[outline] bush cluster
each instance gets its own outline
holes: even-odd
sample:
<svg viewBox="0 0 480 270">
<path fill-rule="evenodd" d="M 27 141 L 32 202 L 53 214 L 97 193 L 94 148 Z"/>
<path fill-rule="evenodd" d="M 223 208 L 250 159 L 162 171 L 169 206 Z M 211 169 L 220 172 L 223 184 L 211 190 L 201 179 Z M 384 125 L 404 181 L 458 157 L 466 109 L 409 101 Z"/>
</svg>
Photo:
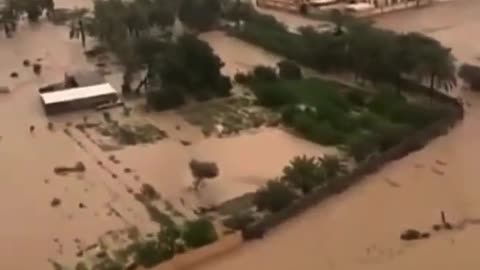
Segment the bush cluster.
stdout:
<svg viewBox="0 0 480 270">
<path fill-rule="evenodd" d="M 388 88 L 378 90 L 372 93 L 364 90 L 349 88 L 341 84 L 314 79 L 304 79 L 297 81 L 278 79 L 274 80 L 258 80 L 250 84 L 253 91 L 261 105 L 281 110 L 283 123 L 292 128 L 302 136 L 311 141 L 326 145 L 344 145 L 348 153 L 359 162 L 374 153 L 384 151 L 397 144 L 416 129 L 421 128 L 445 116 L 448 112 L 445 108 L 432 103 L 427 106 L 423 104 L 410 102 L 399 92 Z"/>
<path fill-rule="evenodd" d="M 469 84 L 472 89 L 476 91 L 480 91 L 480 66 L 477 66 L 468 64 L 464 64 L 460 67 L 459 72 L 459 77 Z"/>
<path fill-rule="evenodd" d="M 256 192 L 254 202 L 258 210 L 267 210 L 271 212 L 277 212 L 287 207 L 298 197 L 298 193 L 306 194 L 310 192 L 315 188 L 322 187 L 324 188 L 329 186 L 331 180 L 338 176 L 343 175 L 347 170 L 345 165 L 337 156 L 326 156 L 321 158 L 302 156 L 295 157 L 284 169 L 281 177 L 267 182 L 266 186 Z"/>
<path fill-rule="evenodd" d="M 417 33 L 399 34 L 393 32 L 375 28 L 367 22 L 350 18 L 346 20 L 336 18 L 337 31 L 318 32 L 313 27 L 306 27 L 297 32 L 292 31 L 269 15 L 258 14 L 253 9 L 248 12 L 238 14 L 237 18 L 245 22 L 242 26 L 231 29 L 231 34 L 244 40 L 255 44 L 280 55 L 321 71 L 334 72 L 351 72 L 355 77 L 375 82 L 383 82 L 398 86 L 401 79 L 406 75 L 417 76 L 422 80 L 428 78 L 431 82 L 431 87 L 444 85 L 447 89 L 455 83 L 455 70 L 454 61 L 449 49 L 444 47 L 434 39 Z"/>
</svg>

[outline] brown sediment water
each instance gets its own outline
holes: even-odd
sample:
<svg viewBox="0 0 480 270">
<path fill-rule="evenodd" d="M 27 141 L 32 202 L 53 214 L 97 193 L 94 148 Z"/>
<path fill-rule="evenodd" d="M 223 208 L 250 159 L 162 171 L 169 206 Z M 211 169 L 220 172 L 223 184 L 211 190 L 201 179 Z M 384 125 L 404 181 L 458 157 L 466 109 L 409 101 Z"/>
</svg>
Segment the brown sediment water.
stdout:
<svg viewBox="0 0 480 270">
<path fill-rule="evenodd" d="M 220 202 L 255 189 L 268 179 L 277 176 L 289 159 L 298 154 L 321 155 L 332 150 L 297 139 L 281 130 L 265 129 L 256 133 L 221 139 L 203 139 L 199 128 L 191 127 L 172 113 L 150 114 L 148 119 L 169 133 L 169 139 L 150 145 L 129 147 L 109 153 L 101 151 L 76 129 L 68 128 L 74 139 L 64 134 L 65 122 L 81 122 L 83 112 L 48 119 L 44 114 L 36 91 L 39 86 L 60 80 L 68 69 L 91 66 L 83 56 L 80 42 L 68 40 L 68 29 L 46 24 L 32 26 L 23 23 L 13 39 L 0 39 L 0 82 L 12 88 L 12 93 L 0 96 L 0 173 L 1 177 L 0 212 L 2 219 L 0 250 L 2 256 L 1 269 L 50 269 L 47 257 L 69 264 L 75 260 L 75 237 L 88 245 L 107 231 L 134 225 L 146 232 L 154 228 L 142 206 L 133 199 L 126 186 L 137 191 L 143 182 L 151 183 L 167 199 L 187 198 L 193 206 Z M 480 258 L 476 255 L 480 234 L 475 222 L 480 216 L 480 200 L 476 154 L 480 148 L 478 121 L 480 117 L 480 99 L 476 94 L 464 93 L 469 103 L 465 120 L 447 135 L 435 140 L 424 149 L 388 166 L 357 187 L 318 206 L 274 231 L 263 240 L 248 244 L 239 250 L 200 267 L 206 269 L 362 269 L 476 269 L 480 266 Z M 479 22 L 480 2 L 473 0 L 456 0 L 429 8 L 402 12 L 379 18 L 377 25 L 400 31 L 422 31 L 451 46 L 458 59 L 476 62 L 480 49 L 472 39 Z M 225 73 L 230 74 L 256 64 L 274 64 L 278 58 L 266 52 L 217 32 L 202 35 L 226 62 Z M 194 198 L 188 190 L 191 180 L 187 164 L 191 157 L 219 162 L 220 176 L 208 182 Z M 439 222 L 442 209 L 453 224 L 461 224 L 463 229 L 433 234 L 430 239 L 413 243 L 400 242 L 400 233 L 409 228 L 429 230 L 432 224 Z M 88 169 L 84 174 L 54 175 L 54 166 L 71 166 L 80 160 Z M 22 60 L 42 58 L 44 69 L 40 76 L 35 76 L 30 68 L 23 67 Z M 315 22 L 279 12 L 271 12 L 286 24 L 297 25 Z M 58 7 L 80 7 L 92 4 L 86 0 L 56 0 Z M 115 86 L 120 85 L 117 74 L 107 78 Z M 53 209 L 50 205 L 53 198 L 60 198 L 61 204 Z M 193 145 L 186 147 L 179 143 L 180 139 L 190 140 Z M 108 160 L 112 153 L 121 162 L 117 165 Z M 47 131 L 48 120 L 55 124 L 55 132 Z M 8 77 L 13 70 L 21 75 L 16 80 Z M 114 208 L 122 217 L 113 216 L 109 208 Z M 125 167 L 131 168 L 133 173 L 123 174 Z M 28 127 L 35 124 L 35 132 L 30 134 Z M 183 128 L 179 131 L 174 128 L 180 122 Z M 79 203 L 85 204 L 85 208 L 78 207 Z M 77 139 L 84 147 L 77 146 Z"/>
<path fill-rule="evenodd" d="M 79 40 L 69 40 L 67 27 L 56 26 L 43 22 L 32 26 L 23 20 L 12 39 L 0 38 L 0 84 L 10 87 L 12 93 L 0 95 L 0 137 L 0 214 L 2 222 L 0 236 L 1 269 L 29 270 L 34 269 L 51 269 L 47 259 L 52 259 L 66 265 L 72 265 L 76 262 L 79 242 L 82 249 L 95 242 L 108 231 L 137 226 L 144 234 L 159 229 L 150 219 L 143 206 L 134 199 L 132 192 L 138 192 L 143 183 L 149 183 L 177 208 L 181 199 L 190 208 L 218 203 L 257 189 L 267 180 L 278 175 L 285 164 L 295 156 L 300 154 L 321 155 L 334 150 L 303 141 L 284 131 L 266 128 L 250 134 L 221 139 L 204 139 L 200 128 L 191 126 L 173 112 L 147 114 L 144 118 L 168 132 L 169 138 L 153 144 L 126 147 L 118 151 L 104 152 L 88 137 L 74 127 L 88 116 L 89 122 L 102 120 L 101 112 L 77 112 L 51 117 L 45 116 L 38 93 L 39 87 L 62 80 L 66 71 L 94 67 L 85 59 Z M 218 162 L 220 170 L 219 178 L 209 180 L 196 194 L 189 190 L 192 180 L 188 166 L 191 157 Z M 229 51 L 229 47 L 238 48 L 247 48 L 245 43 L 235 47 L 235 41 L 211 32 L 217 40 L 219 54 L 226 58 L 230 55 L 238 55 L 237 51 Z M 262 58 L 265 52 L 253 47 L 241 52 L 256 58 L 244 58 L 247 66 L 263 63 L 274 64 L 276 57 Z M 61 175 L 53 173 L 56 166 L 73 167 L 77 162 L 82 162 L 86 168 L 86 172 Z M 90 5 L 90 1 L 78 0 L 56 0 L 56 6 L 70 8 Z M 32 68 L 23 66 L 24 59 L 34 63 L 41 58 L 42 73 L 38 76 L 33 73 Z M 121 75 L 114 73 L 106 79 L 119 90 Z M 181 144 L 179 140 L 187 140 L 192 143 L 187 147 Z M 10 72 L 18 72 L 19 78 L 9 78 Z M 237 69 L 233 66 L 224 71 L 229 74 Z M 54 199 L 58 199 L 55 207 L 50 206 Z M 115 155 L 115 163 L 111 160 L 110 155 Z M 53 130 L 49 129 L 49 122 L 53 123 Z M 32 124 L 36 128 L 30 133 Z M 178 131 L 176 125 L 182 125 Z"/>
</svg>

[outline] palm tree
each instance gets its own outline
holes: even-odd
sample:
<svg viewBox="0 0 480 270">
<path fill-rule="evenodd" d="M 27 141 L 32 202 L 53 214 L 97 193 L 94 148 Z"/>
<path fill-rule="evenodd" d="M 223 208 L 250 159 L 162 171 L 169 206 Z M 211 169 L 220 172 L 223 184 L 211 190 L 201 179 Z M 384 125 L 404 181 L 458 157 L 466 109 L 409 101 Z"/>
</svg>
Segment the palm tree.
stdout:
<svg viewBox="0 0 480 270">
<path fill-rule="evenodd" d="M 344 162 L 334 155 L 326 155 L 321 158 L 318 159 L 321 163 L 322 172 L 324 173 L 326 178 L 330 178 L 337 177 L 337 176 L 345 174 L 348 170 Z"/>
<path fill-rule="evenodd" d="M 282 181 L 287 183 L 293 187 L 298 189 L 304 193 L 309 193 L 313 188 L 321 184 L 325 181 L 325 175 L 322 171 L 319 163 L 317 158 L 313 157 L 308 157 L 304 155 L 302 156 L 298 156 L 291 160 L 289 165 L 286 166 L 283 170 L 283 175 L 281 178 Z"/>
</svg>

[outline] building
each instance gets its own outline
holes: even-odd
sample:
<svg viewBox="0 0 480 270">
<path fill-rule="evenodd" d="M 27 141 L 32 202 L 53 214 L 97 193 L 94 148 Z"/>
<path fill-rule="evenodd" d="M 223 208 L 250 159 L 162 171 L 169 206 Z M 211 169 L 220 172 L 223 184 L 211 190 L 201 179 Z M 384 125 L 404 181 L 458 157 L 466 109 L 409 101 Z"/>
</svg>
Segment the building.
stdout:
<svg viewBox="0 0 480 270">
<path fill-rule="evenodd" d="M 108 83 L 103 83 L 95 85 L 48 92 L 41 93 L 40 96 L 46 112 L 48 114 L 53 114 L 80 109 L 95 108 L 100 105 L 118 102 L 118 94 L 114 88 Z"/>
<path fill-rule="evenodd" d="M 84 87 L 96 85 L 105 83 L 106 81 L 100 73 L 96 71 L 84 70 L 79 70 L 81 71 L 69 72 L 65 73 L 64 79 L 63 81 L 47 85 L 39 88 L 39 92 L 42 93 L 57 91 L 61 91 L 67 89 L 79 87 Z"/>
</svg>

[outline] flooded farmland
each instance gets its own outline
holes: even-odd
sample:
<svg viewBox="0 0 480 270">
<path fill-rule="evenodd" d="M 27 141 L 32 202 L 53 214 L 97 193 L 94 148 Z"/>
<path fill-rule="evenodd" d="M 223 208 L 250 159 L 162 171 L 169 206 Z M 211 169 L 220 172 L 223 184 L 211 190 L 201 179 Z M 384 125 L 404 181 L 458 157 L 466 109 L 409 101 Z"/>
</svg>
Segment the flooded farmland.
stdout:
<svg viewBox="0 0 480 270">
<path fill-rule="evenodd" d="M 0 83 L 10 88 L 10 93 L 0 94 L 0 173 L 2 180 L 0 191 L 0 212 L 2 223 L 0 251 L 5 255 L 0 265 L 1 269 L 52 269 L 52 260 L 66 265 L 74 265 L 81 251 L 109 232 L 120 230 L 134 226 L 146 234 L 158 230 L 143 206 L 136 201 L 132 193 L 138 192 L 144 183 L 150 184 L 161 194 L 163 199 L 188 216 L 197 206 L 210 206 L 255 190 L 269 179 L 278 175 L 285 164 L 295 156 L 302 154 L 319 155 L 332 150 L 299 139 L 282 130 L 267 128 L 239 136 L 205 139 L 200 129 L 189 124 L 174 112 L 143 114 L 142 118 L 168 133 L 168 138 L 152 144 L 127 147 L 114 151 L 104 151 L 76 126 L 88 117 L 89 121 L 102 121 L 102 114 L 93 112 L 72 113 L 46 118 L 37 90 L 41 86 L 62 80 L 65 72 L 85 68 L 92 68 L 96 64 L 85 59 L 79 40 L 69 40 L 67 28 L 43 22 L 37 25 L 31 25 L 24 20 L 12 39 L 0 38 Z M 225 73 L 231 74 L 240 69 L 244 70 L 256 64 L 273 64 L 279 59 L 244 43 L 235 48 L 235 41 L 216 32 L 206 34 L 226 63 Z M 195 195 L 189 189 L 193 180 L 187 163 L 193 158 L 214 161 L 219 164 L 220 174 Z M 57 8 L 71 8 L 89 6 L 92 2 L 85 0 L 56 0 Z M 73 166 L 80 162 L 86 168 L 85 172 L 58 175 L 53 169 L 60 166 Z M 23 66 L 23 60 L 43 64 L 42 73 L 38 76 L 33 73 L 32 68 Z M 106 79 L 119 91 L 120 77 L 115 67 L 111 67 L 112 74 Z M 113 112 L 113 117 L 121 119 L 121 113 Z M 18 72 L 18 78 L 10 78 L 12 72 Z M 190 141 L 190 146 L 182 145 L 181 140 Z M 50 122 L 54 125 L 52 131 L 48 127 Z M 29 131 L 29 126 L 34 126 L 34 132 Z M 241 58 L 242 53 L 251 58 Z"/>
<path fill-rule="evenodd" d="M 177 207 L 181 198 L 194 205 L 208 205 L 224 201 L 256 189 L 268 179 L 279 174 L 283 166 L 295 155 L 320 155 L 332 150 L 306 142 L 280 130 L 266 128 L 252 133 L 226 138 L 204 138 L 199 128 L 191 126 L 174 113 L 148 114 L 146 119 L 169 134 L 169 138 L 153 144 L 130 147 L 105 153 L 67 122 L 80 122 L 84 113 L 76 113 L 50 119 L 45 117 L 36 88 L 63 78 L 63 73 L 69 69 L 93 66 L 84 58 L 80 42 L 69 40 L 66 28 L 43 24 L 35 27 L 24 23 L 13 39 L 0 39 L 0 80 L 11 88 L 12 93 L 0 96 L 0 172 L 2 179 L 0 194 L 2 224 L 0 250 L 5 256 L 0 265 L 4 269 L 50 269 L 48 258 L 67 263 L 74 261 L 78 246 L 89 245 L 106 232 L 134 225 L 146 233 L 155 229 L 143 207 L 135 201 L 129 189 L 138 190 L 142 183 L 149 183 Z M 449 134 L 434 141 L 426 148 L 388 166 L 362 184 L 282 226 L 264 239 L 250 244 L 199 269 L 319 269 L 342 269 L 346 270 L 379 269 L 478 269 L 480 258 L 475 254 L 480 238 L 480 229 L 475 224 L 480 216 L 480 203 L 477 165 L 475 154 L 480 151 L 479 128 L 476 120 L 480 118 L 480 97 L 467 92 L 464 97 L 470 103 L 465 120 Z M 480 47 L 469 38 L 474 30 L 479 28 L 480 2 L 473 0 L 457 0 L 430 8 L 393 14 L 379 18 L 377 25 L 400 31 L 422 31 L 452 47 L 455 55 L 462 61 L 474 61 L 480 54 Z M 279 58 L 260 49 L 217 32 L 203 34 L 202 38 L 208 41 L 226 64 L 224 71 L 228 76 L 257 64 L 273 65 Z M 192 157 L 218 162 L 221 176 L 207 184 L 197 196 L 191 196 L 187 189 L 192 183 L 187 163 Z M 399 240 L 399 234 L 407 228 L 428 229 L 439 220 L 442 209 L 457 230 L 436 234 L 426 241 L 406 244 Z M 75 164 L 80 161 L 87 167 L 86 172 L 64 176 L 53 174 L 54 166 Z M 300 26 L 311 21 L 279 12 L 271 12 L 287 24 Z M 44 69 L 41 76 L 35 76 L 31 70 L 22 66 L 23 59 L 42 62 Z M 91 5 L 87 0 L 57 0 L 57 6 L 71 8 Z M 114 87 L 119 85 L 118 75 L 107 77 Z M 193 145 L 185 147 L 178 140 L 189 140 Z M 19 72 L 19 78 L 13 79 L 8 76 L 13 71 Z M 51 120 L 56 130 L 49 131 L 46 124 Z M 59 206 L 51 207 L 54 197 L 61 201 Z M 29 125 L 35 125 L 36 131 L 32 135 L 28 130 Z M 102 118 L 96 114 L 88 114 L 91 119 Z M 64 128 L 71 130 L 72 136 L 66 136 Z M 119 162 L 112 162 L 110 157 L 113 153 Z"/>
<path fill-rule="evenodd" d="M 478 222 L 480 215 L 479 182 L 476 155 L 480 148 L 478 120 L 480 116 L 480 99 L 477 94 L 466 91 L 462 95 L 470 105 L 466 110 L 466 119 L 448 134 L 433 141 L 424 149 L 391 164 L 347 192 L 313 208 L 303 215 L 284 224 L 261 240 L 245 245 L 242 249 L 196 269 L 244 269 L 249 268 L 278 269 L 340 269 L 344 270 L 375 269 L 479 269 L 480 259 L 476 254 L 480 238 L 480 229 Z M 433 7 L 416 10 L 404 11 L 379 17 L 376 22 L 378 26 L 400 31 L 419 31 L 438 39 L 451 48 L 459 61 L 467 61 L 478 64 L 480 46 L 471 40 L 470 35 L 480 28 L 480 2 L 473 0 L 460 0 L 440 3 Z M 428 230 L 439 221 L 441 211 L 445 211 L 448 220 L 454 224 L 454 231 L 433 234 L 429 240 L 412 243 L 401 242 L 399 235 L 406 229 L 413 228 Z"/>
</svg>

